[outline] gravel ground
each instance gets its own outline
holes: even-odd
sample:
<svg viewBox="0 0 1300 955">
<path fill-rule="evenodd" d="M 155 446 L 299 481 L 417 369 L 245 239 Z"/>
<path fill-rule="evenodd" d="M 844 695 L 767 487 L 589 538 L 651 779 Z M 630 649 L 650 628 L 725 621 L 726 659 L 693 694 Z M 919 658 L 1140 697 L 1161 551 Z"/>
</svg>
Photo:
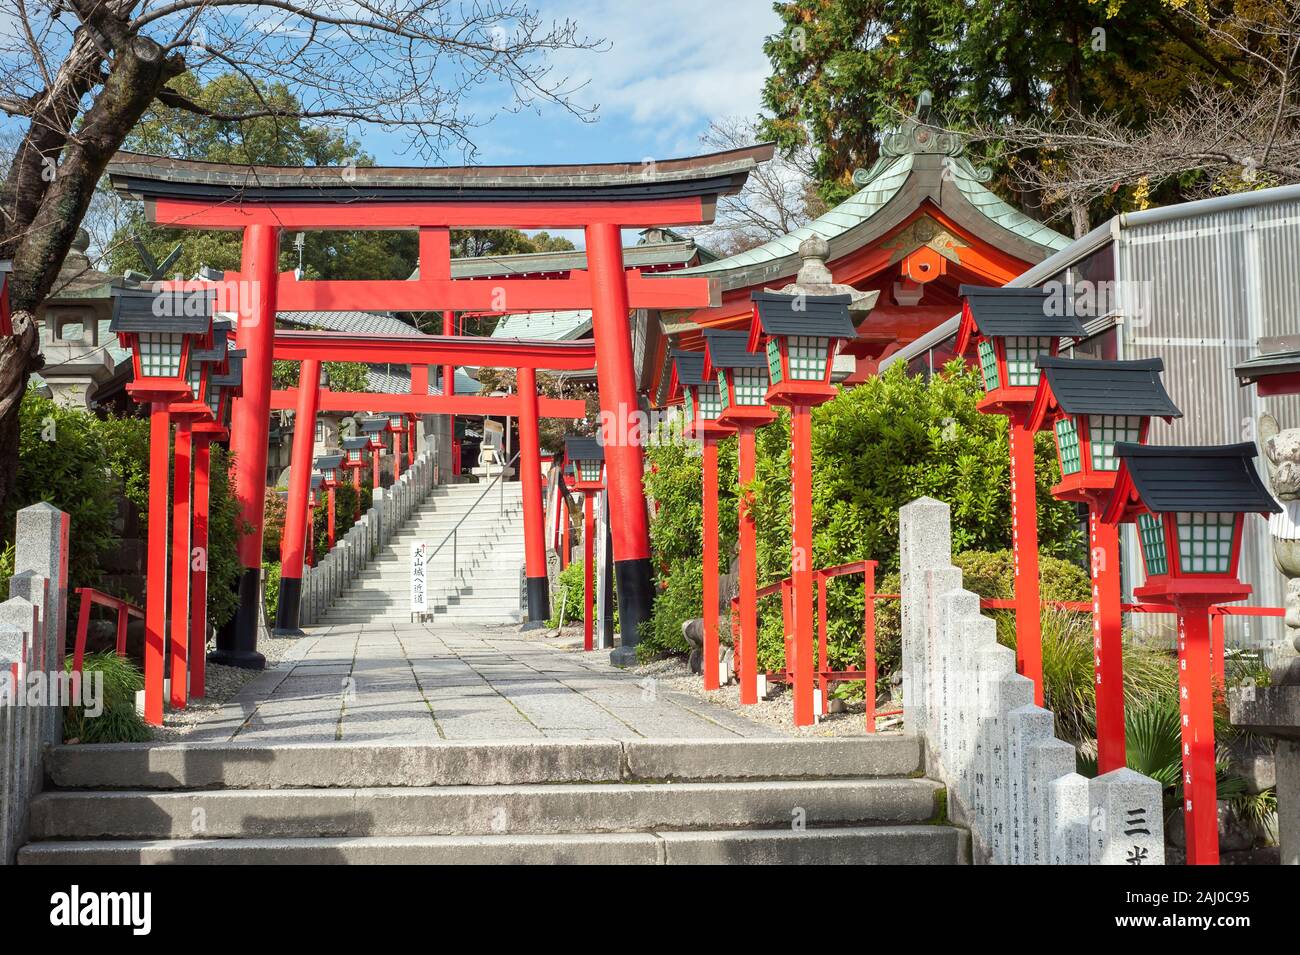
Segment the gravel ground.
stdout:
<svg viewBox="0 0 1300 955">
<path fill-rule="evenodd" d="M 752 705 L 741 705 L 739 698 L 739 686 L 734 682 L 715 691 L 704 691 L 700 677 L 689 673 L 687 662 L 683 658 L 670 657 L 631 668 L 629 672 L 642 679 L 652 678 L 666 691 L 687 694 L 730 710 L 755 722 L 767 725 L 793 736 L 829 737 L 866 735 L 863 702 L 848 703 L 846 712 L 828 714 L 812 727 L 794 727 L 792 698 L 789 688 L 782 686 L 774 687 L 769 698 Z M 582 634 L 581 628 L 566 628 L 562 631 L 538 630 L 525 632 L 524 639 L 534 639 L 580 653 Z M 877 721 L 877 732 L 901 731 L 901 721 L 897 716 Z"/>
<path fill-rule="evenodd" d="M 206 669 L 206 696 L 200 701 L 191 700 L 184 710 L 165 710 L 164 726 L 153 728 L 154 739 L 161 741 L 182 741 L 196 725 L 210 718 L 225 703 L 238 693 L 241 688 L 263 672 L 208 663 Z M 258 639 L 257 649 L 265 656 L 268 670 L 274 668 L 294 646 L 305 638 L 275 637 L 265 632 Z"/>
</svg>

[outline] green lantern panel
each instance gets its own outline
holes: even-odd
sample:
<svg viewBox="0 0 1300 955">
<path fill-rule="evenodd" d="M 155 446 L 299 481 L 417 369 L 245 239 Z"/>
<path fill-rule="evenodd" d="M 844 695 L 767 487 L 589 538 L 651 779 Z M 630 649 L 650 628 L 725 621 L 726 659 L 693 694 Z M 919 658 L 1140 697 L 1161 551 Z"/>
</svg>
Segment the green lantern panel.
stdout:
<svg viewBox="0 0 1300 955">
<path fill-rule="evenodd" d="M 996 350 L 994 344 L 988 340 L 981 340 L 978 345 L 978 353 L 984 385 L 986 392 L 994 391 L 999 386 L 999 376 L 996 358 Z"/>
<path fill-rule="evenodd" d="M 716 382 L 703 383 L 698 386 L 699 415 L 702 420 L 711 421 L 715 420 L 721 415 L 722 405 L 718 386 Z"/>
<path fill-rule="evenodd" d="M 1117 442 L 1139 443 L 1140 438 L 1141 418 L 1137 416 L 1089 415 L 1089 435 L 1092 469 L 1098 471 L 1117 471 L 1120 463 L 1114 453 L 1114 447 Z"/>
<path fill-rule="evenodd" d="M 779 341 L 773 336 L 766 341 L 766 353 L 770 379 L 773 384 L 780 383 L 783 379 Z"/>
<path fill-rule="evenodd" d="M 1229 572 L 1234 535 L 1236 515 L 1230 512 L 1179 512 L 1176 517 L 1179 546 L 1179 560 L 1182 573 L 1224 573 Z"/>
<path fill-rule="evenodd" d="M 1036 360 L 1039 355 L 1050 353 L 1052 339 L 1048 337 L 1025 337 L 1013 336 L 1006 339 L 1008 385 L 1012 387 L 1037 387 L 1039 376 Z"/>
<path fill-rule="evenodd" d="M 762 406 L 765 402 L 765 396 L 768 385 L 768 376 L 762 368 L 752 367 L 732 369 L 727 373 L 734 376 L 736 397 L 736 404 L 746 406 Z"/>
<path fill-rule="evenodd" d="M 1063 475 L 1073 474 L 1081 470 L 1081 462 L 1079 442 L 1074 420 L 1070 418 L 1061 418 L 1056 423 L 1055 427 L 1058 443 L 1060 462 Z"/>
<path fill-rule="evenodd" d="M 1138 516 L 1137 523 L 1147 576 L 1167 574 L 1168 567 L 1163 525 L 1160 517 L 1147 513 Z"/>
<path fill-rule="evenodd" d="M 180 373 L 183 338 L 182 333 L 150 332 L 143 332 L 138 335 L 137 349 L 139 349 L 141 373 L 143 377 L 177 377 Z"/>
<path fill-rule="evenodd" d="M 791 336 L 789 344 L 790 370 L 791 380 L 805 380 L 822 381 L 825 376 L 829 339 L 824 337 L 806 336 Z"/>
</svg>

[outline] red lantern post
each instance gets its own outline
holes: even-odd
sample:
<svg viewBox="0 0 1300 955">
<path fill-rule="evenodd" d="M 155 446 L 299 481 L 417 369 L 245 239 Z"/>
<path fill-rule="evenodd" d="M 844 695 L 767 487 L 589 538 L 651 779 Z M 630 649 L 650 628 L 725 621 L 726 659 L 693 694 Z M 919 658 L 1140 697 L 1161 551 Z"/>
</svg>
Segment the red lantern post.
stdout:
<svg viewBox="0 0 1300 955">
<path fill-rule="evenodd" d="M 339 483 L 338 472 L 343 463 L 344 455 L 323 455 L 316 458 L 314 467 L 321 472 L 323 485 L 326 490 L 327 498 L 327 547 L 333 548 L 336 538 L 335 491 Z"/>
<path fill-rule="evenodd" d="M 356 436 L 342 439 L 341 444 L 346 456 L 345 465 L 352 473 L 352 482 L 355 493 L 354 514 L 354 521 L 359 520 L 361 515 L 361 472 L 366 464 L 366 457 L 370 444 L 370 438 L 363 436 Z"/>
<path fill-rule="evenodd" d="M 378 490 L 381 486 L 381 458 L 384 448 L 382 434 L 388 429 L 388 419 L 384 416 L 361 419 L 360 425 L 362 433 L 368 438 L 368 447 L 371 456 L 372 474 L 372 489 Z"/>
<path fill-rule="evenodd" d="M 213 298 L 209 291 L 194 292 L 135 289 L 115 291 L 110 331 L 117 333 L 123 346 L 131 349 L 134 379 L 126 388 L 135 401 L 150 404 L 150 486 L 144 662 L 146 723 L 162 725 L 163 709 L 168 573 L 168 493 L 170 406 L 193 400 L 192 389 L 188 379 L 191 353 L 196 340 L 202 341 L 210 333 Z M 183 521 L 186 532 L 185 555 L 188 559 L 188 435 L 185 440 L 184 463 L 186 490 Z M 173 618 L 173 632 L 188 625 L 188 611 L 183 618 Z M 188 585 L 188 562 L 184 563 L 184 580 Z"/>
<path fill-rule="evenodd" d="M 1100 519 L 1115 486 L 1120 462 L 1113 451 L 1117 442 L 1146 443 L 1151 417 L 1182 417 L 1161 384 L 1162 360 L 1117 361 L 1040 357 L 1037 361 L 1042 373 L 1030 420 L 1030 432 L 1051 427 L 1055 435 L 1062 479 L 1051 491 L 1059 499 L 1088 505 L 1090 561 L 1094 608 L 1094 660 L 1099 774 L 1126 766 L 1124 702 L 1120 556 L 1117 527 Z"/>
<path fill-rule="evenodd" d="M 388 414 L 388 425 L 387 430 L 392 434 L 393 448 L 393 479 L 395 483 L 400 479 L 402 468 L 402 436 L 407 431 L 405 416 L 400 413 Z"/>
<path fill-rule="evenodd" d="M 210 444 L 214 442 L 228 441 L 232 400 L 242 393 L 243 350 L 228 349 L 224 363 L 227 372 L 211 377 L 207 394 L 211 420 L 196 422 L 192 428 L 195 437 L 193 550 L 199 558 L 191 562 L 191 613 L 189 655 L 191 696 L 196 699 L 205 697 L 206 668 L 209 484 Z"/>
<path fill-rule="evenodd" d="M 575 476 L 575 489 L 582 493 L 584 500 L 583 548 L 584 552 L 584 651 L 594 650 L 594 497 L 603 489 L 602 476 L 604 461 L 604 449 L 595 438 L 565 437 L 565 454 Z"/>
<path fill-rule="evenodd" d="M 675 380 L 681 385 L 684 395 L 685 435 L 700 438 L 702 445 L 702 527 L 703 685 L 706 690 L 720 689 L 719 583 L 718 442 L 731 433 L 731 429 L 719 423 L 721 403 L 717 382 L 705 373 L 704 353 L 673 350 Z"/>
<path fill-rule="evenodd" d="M 1042 288 L 989 288 L 962 284 L 963 308 L 957 343 L 957 354 L 966 354 L 975 346 L 986 392 L 978 407 L 982 413 L 1003 415 L 1008 418 L 1010 452 L 1010 484 L 1018 672 L 1034 681 L 1036 705 L 1043 705 L 1040 590 L 1039 575 L 1034 434 L 1030 419 L 1040 376 L 1036 361 L 1040 354 L 1056 355 L 1063 337 L 1082 339 L 1086 334 L 1081 324 L 1057 304 L 1059 297 Z"/>
<path fill-rule="evenodd" d="M 721 402 L 720 423 L 735 429 L 738 436 L 738 576 L 739 600 L 738 633 L 734 634 L 735 666 L 742 704 L 757 703 L 757 538 L 751 500 L 744 488 L 755 479 L 756 447 L 756 430 L 775 420 L 775 413 L 767 407 L 765 398 L 769 382 L 765 356 L 747 349 L 749 336 L 745 331 L 705 331 L 705 374 L 716 374 Z"/>
<path fill-rule="evenodd" d="M 759 291 L 752 296 L 754 307 L 748 346 L 751 351 L 765 350 L 770 382 L 765 396 L 768 404 L 788 406 L 791 416 L 792 602 L 794 630 L 792 642 L 793 660 L 786 662 L 794 681 L 794 722 L 798 727 L 815 723 L 813 700 L 813 634 L 812 445 L 811 409 L 838 394 L 831 380 L 834 356 L 843 343 L 856 337 L 856 330 L 849 316 L 851 294 L 822 296 Z"/>
<path fill-rule="evenodd" d="M 1181 715 L 1183 805 L 1188 863 L 1197 866 L 1219 863 L 1217 800 L 1209 607 L 1246 598 L 1253 588 L 1236 578 L 1246 512 L 1266 514 L 1281 511 L 1254 469 L 1255 447 L 1249 443 L 1212 447 L 1153 447 L 1120 442 L 1113 451 L 1121 462 L 1114 492 L 1102 517 L 1109 525 L 1136 519 L 1146 575 L 1145 584 L 1133 590 L 1135 597 L 1171 603 L 1178 614 L 1179 694 Z"/>
</svg>

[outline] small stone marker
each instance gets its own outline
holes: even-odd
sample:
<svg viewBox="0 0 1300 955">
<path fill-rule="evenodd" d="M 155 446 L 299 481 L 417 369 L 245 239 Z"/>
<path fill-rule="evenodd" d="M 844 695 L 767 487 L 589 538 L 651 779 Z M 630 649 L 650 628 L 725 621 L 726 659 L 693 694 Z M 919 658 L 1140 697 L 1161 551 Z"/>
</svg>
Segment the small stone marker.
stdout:
<svg viewBox="0 0 1300 955">
<path fill-rule="evenodd" d="M 1163 865 L 1163 812 L 1160 786 L 1156 781 L 1124 767 L 1095 778 L 1089 783 L 1089 863 L 1095 865 Z"/>
</svg>

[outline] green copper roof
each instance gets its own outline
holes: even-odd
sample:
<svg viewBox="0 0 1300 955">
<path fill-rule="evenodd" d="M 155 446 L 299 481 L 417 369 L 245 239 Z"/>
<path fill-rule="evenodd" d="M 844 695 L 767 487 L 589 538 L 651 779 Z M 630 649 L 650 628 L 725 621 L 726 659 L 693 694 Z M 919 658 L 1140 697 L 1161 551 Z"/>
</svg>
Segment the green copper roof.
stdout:
<svg viewBox="0 0 1300 955">
<path fill-rule="evenodd" d="M 552 341 L 569 341 L 578 339 L 592 328 L 591 310 L 562 310 L 558 311 L 539 311 L 508 314 L 500 319 L 492 333 L 492 338 L 517 338 L 540 339 Z"/>
<path fill-rule="evenodd" d="M 796 272 L 799 266 L 798 249 L 801 242 L 815 235 L 827 241 L 832 259 L 845 256 L 888 235 L 928 199 L 961 226 L 1001 250 L 1033 263 L 1065 247 L 1072 240 L 1005 203 L 984 185 L 992 175 L 987 169 L 977 170 L 962 154 L 963 140 L 931 118 L 931 99 L 928 92 L 920 96 L 915 114 L 881 139 L 880 156 L 869 171 L 856 171 L 853 181 L 861 187 L 857 193 L 804 226 L 750 250 L 673 273 L 677 275 L 718 275 L 725 290 L 766 284 Z"/>
<path fill-rule="evenodd" d="M 970 163 L 965 158 L 949 158 L 947 162 L 950 178 L 967 200 L 989 219 L 1007 230 L 1054 251 L 1058 251 L 1070 244 L 1073 240 L 1026 215 L 1001 199 L 982 184 Z"/>
<path fill-rule="evenodd" d="M 869 219 L 895 196 L 911 174 L 913 157 L 908 155 L 894 159 L 863 188 L 842 203 L 798 229 L 753 248 L 728 257 L 672 273 L 677 276 L 710 274 L 758 265 L 790 256 L 796 256 L 799 244 L 814 234 L 828 240 L 839 236 Z"/>
</svg>

